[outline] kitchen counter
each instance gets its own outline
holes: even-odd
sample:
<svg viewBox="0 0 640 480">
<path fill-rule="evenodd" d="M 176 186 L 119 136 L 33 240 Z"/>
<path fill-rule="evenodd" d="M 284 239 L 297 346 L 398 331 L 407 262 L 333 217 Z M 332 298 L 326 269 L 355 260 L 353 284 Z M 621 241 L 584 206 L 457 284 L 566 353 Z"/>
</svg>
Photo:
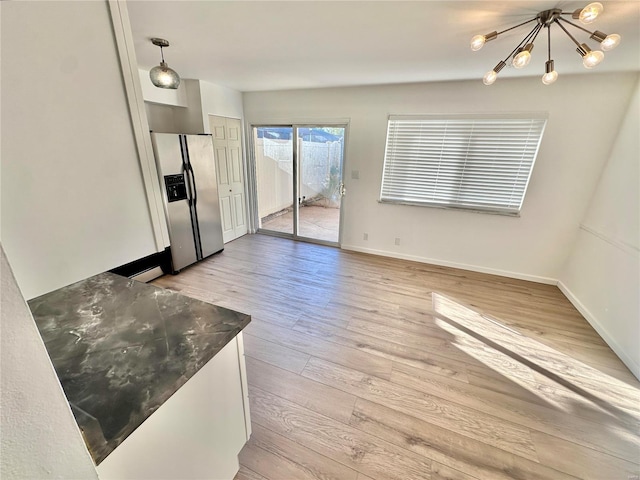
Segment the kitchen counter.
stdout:
<svg viewBox="0 0 640 480">
<path fill-rule="evenodd" d="M 111 273 L 103 273 L 36 298 L 28 302 L 53 364 L 96 466 L 226 345 L 237 336 L 250 321 L 250 316 L 190 298 L 172 291 L 137 282 Z"/>
</svg>

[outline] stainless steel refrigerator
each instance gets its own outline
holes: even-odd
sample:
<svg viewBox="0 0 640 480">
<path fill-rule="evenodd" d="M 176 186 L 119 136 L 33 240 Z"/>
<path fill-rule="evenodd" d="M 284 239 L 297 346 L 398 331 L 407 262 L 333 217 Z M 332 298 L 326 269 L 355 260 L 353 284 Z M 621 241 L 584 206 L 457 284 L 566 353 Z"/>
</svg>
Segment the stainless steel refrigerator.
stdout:
<svg viewBox="0 0 640 480">
<path fill-rule="evenodd" d="M 211 135 L 196 135 L 157 133 L 152 133 L 151 137 L 162 190 L 164 194 L 164 204 L 168 225 L 172 266 L 172 273 L 176 273 L 185 267 L 224 249 L 213 146 Z"/>
</svg>

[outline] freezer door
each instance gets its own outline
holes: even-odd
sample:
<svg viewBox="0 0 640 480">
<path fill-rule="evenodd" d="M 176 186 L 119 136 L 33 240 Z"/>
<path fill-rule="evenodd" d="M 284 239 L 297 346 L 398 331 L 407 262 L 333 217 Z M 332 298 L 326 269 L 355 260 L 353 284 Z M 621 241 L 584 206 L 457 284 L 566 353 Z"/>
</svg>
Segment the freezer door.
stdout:
<svg viewBox="0 0 640 480">
<path fill-rule="evenodd" d="M 160 182 L 163 193 L 164 206 L 167 219 L 172 260 L 174 271 L 177 271 L 197 261 L 189 199 L 174 200 L 177 181 L 177 176 L 185 176 L 185 172 L 179 134 L 168 134 L 152 133 L 152 142 L 157 165 Z M 190 193 L 187 177 L 185 179 L 184 187 L 189 198 Z M 179 190 L 183 187 L 178 185 Z"/>
<path fill-rule="evenodd" d="M 224 248 L 221 221 L 212 138 L 210 135 L 186 135 L 187 147 L 195 185 L 195 208 L 200 238 L 200 242 L 203 258 L 220 251 Z"/>
</svg>

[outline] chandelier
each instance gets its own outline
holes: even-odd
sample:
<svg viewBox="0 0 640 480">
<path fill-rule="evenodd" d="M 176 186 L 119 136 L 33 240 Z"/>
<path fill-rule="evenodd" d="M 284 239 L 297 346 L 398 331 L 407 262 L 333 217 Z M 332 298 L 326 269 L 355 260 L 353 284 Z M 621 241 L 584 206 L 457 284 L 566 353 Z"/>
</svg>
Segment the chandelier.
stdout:
<svg viewBox="0 0 640 480">
<path fill-rule="evenodd" d="M 603 5 L 598 2 L 594 2 L 581 9 L 570 12 L 564 12 L 560 9 L 552 9 L 541 11 L 533 18 L 500 32 L 494 31 L 484 35 L 477 35 L 472 38 L 470 44 L 473 51 L 481 49 L 486 42 L 496 39 L 499 35 L 527 24 L 537 22 L 533 28 L 507 57 L 501 61 L 490 71 L 484 75 L 483 80 L 484 85 L 491 85 L 496 81 L 498 74 L 510 61 L 514 68 L 522 68 L 529 64 L 535 40 L 542 29 L 547 28 L 548 59 L 545 64 L 545 72 L 541 80 L 546 86 L 553 83 L 558 79 L 558 74 L 554 68 L 554 62 L 551 58 L 551 26 L 555 24 L 577 45 L 576 51 L 582 57 L 584 67 L 590 69 L 599 64 L 604 59 L 604 53 L 599 50 L 591 50 L 586 43 L 579 43 L 567 29 L 565 25 L 573 27 L 590 34 L 590 39 L 600 42 L 600 47 L 605 51 L 611 50 L 619 44 L 621 39 L 620 35 L 614 34 L 608 35 L 597 30 L 591 31 L 562 17 L 568 15 L 586 25 L 592 23 L 603 11 Z"/>
</svg>

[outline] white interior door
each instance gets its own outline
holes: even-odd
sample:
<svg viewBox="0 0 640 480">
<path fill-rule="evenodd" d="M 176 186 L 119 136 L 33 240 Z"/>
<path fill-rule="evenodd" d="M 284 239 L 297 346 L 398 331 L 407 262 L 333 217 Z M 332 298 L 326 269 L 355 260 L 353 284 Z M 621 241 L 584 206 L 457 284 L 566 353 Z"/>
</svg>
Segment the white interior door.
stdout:
<svg viewBox="0 0 640 480">
<path fill-rule="evenodd" d="M 209 119 L 213 138 L 218 184 L 223 235 L 223 239 L 226 243 L 247 233 L 246 205 L 241 135 L 241 120 L 211 115 Z"/>
</svg>

